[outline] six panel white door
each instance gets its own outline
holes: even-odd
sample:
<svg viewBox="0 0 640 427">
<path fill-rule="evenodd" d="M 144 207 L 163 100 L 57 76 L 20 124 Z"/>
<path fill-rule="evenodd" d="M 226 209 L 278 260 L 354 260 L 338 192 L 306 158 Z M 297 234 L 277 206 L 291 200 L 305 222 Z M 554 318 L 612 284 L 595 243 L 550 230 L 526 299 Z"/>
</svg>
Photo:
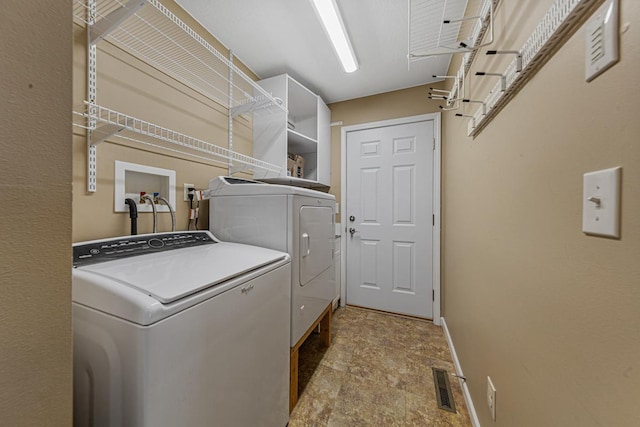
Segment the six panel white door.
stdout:
<svg viewBox="0 0 640 427">
<path fill-rule="evenodd" d="M 434 129 L 433 121 L 416 122 L 348 132 L 346 145 L 347 185 L 347 211 L 343 214 L 342 221 L 346 226 L 346 299 L 349 304 L 432 319 L 432 292 L 433 288 L 432 271 L 433 258 L 432 247 L 433 231 L 432 224 L 433 202 L 433 151 Z"/>
</svg>

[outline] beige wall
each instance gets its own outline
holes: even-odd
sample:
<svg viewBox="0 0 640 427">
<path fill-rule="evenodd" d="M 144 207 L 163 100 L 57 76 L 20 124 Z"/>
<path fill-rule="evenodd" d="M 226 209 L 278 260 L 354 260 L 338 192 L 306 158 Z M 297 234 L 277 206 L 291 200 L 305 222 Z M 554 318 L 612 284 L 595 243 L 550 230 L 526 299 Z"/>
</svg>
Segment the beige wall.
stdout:
<svg viewBox="0 0 640 427">
<path fill-rule="evenodd" d="M 442 83 L 436 83 L 357 99 L 330 104 L 331 116 L 331 122 L 343 122 L 338 126 L 333 126 L 331 132 L 331 188 L 329 192 L 336 196 L 336 200 L 340 203 L 341 191 L 341 128 L 347 126 L 430 113 L 439 112 L 439 103 L 427 98 L 429 87 L 443 88 Z"/>
<path fill-rule="evenodd" d="M 0 44 L 0 140 L 1 144 L 0 169 L 0 202 L 2 209 L 0 257 L 2 261 L 0 311 L 0 424 L 10 426 L 71 426 L 72 392 L 72 367 L 70 269 L 71 223 L 71 42 L 71 1 L 38 1 L 4 0 L 1 7 Z"/>
<path fill-rule="evenodd" d="M 228 121 L 227 110 L 216 102 L 203 96 L 107 42 L 103 41 L 98 44 L 97 104 L 101 105 L 226 148 L 228 144 Z M 75 128 L 73 147 L 73 186 L 74 190 L 73 207 L 73 242 L 130 234 L 129 213 L 114 213 L 114 162 L 118 160 L 176 171 L 176 213 L 178 230 L 187 229 L 188 202 L 184 202 L 182 194 L 184 182 L 195 184 L 197 188 L 206 189 L 210 178 L 227 174 L 226 166 L 164 152 L 140 145 L 124 144 L 115 137 L 98 146 L 97 191 L 92 193 L 87 192 L 86 175 L 86 138 L 82 129 Z M 86 73 L 85 34 L 83 26 L 74 25 L 74 108 L 80 108 L 86 96 Z M 252 155 L 252 138 L 251 123 L 248 118 L 241 116 L 234 120 L 233 150 L 245 154 Z M 228 54 L 227 50 L 221 45 L 175 3 L 166 1 L 165 5 L 224 54 Z M 150 233 L 152 229 L 152 213 L 139 213 L 138 233 Z M 158 231 L 171 231 L 171 222 L 169 213 L 158 213 Z M 208 202 L 201 203 L 199 228 L 208 229 Z M 226 91 L 226 83 L 221 83 L 221 90 Z"/>
<path fill-rule="evenodd" d="M 448 113 L 443 116 L 444 155 L 443 160 L 443 284 L 445 317 L 483 426 L 640 426 L 640 180 L 640 124 L 638 117 L 640 53 L 640 2 L 621 0 L 621 24 L 633 23 L 621 39 L 621 62 L 589 84 L 584 82 L 584 32 L 580 29 L 487 127 L 474 139 L 466 137 L 466 123 Z M 622 165 L 622 239 L 588 237 L 581 232 L 582 176 L 585 172 Z M 518 48 L 552 3 L 503 0 L 498 10 L 495 49 Z M 490 375 L 497 390 L 497 422 L 492 422 L 485 402 L 486 377 Z M 500 60 L 479 55 L 472 70 L 499 71 Z M 484 98 L 488 86 L 480 77 L 470 77 L 471 96 Z"/>
</svg>

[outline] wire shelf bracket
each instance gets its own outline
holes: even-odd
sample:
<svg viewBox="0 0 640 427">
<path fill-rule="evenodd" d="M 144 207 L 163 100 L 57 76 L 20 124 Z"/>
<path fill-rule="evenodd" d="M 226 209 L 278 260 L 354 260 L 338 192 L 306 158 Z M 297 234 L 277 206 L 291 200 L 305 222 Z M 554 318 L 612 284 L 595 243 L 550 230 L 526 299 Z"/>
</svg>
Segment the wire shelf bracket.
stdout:
<svg viewBox="0 0 640 427">
<path fill-rule="evenodd" d="M 91 133 L 91 137 L 92 145 L 95 146 L 109 138 L 127 129 L 127 125 L 116 124 L 112 123 L 108 123 L 96 127 Z M 128 121 L 130 125 L 133 121 Z M 94 107 L 90 107 L 93 109 Z"/>
</svg>

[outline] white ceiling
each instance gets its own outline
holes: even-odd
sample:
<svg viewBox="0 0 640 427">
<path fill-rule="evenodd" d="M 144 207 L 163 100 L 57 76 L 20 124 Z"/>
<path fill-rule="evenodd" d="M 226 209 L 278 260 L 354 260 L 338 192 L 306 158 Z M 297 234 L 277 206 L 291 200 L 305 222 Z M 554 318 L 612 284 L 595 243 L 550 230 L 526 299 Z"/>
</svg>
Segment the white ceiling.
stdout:
<svg viewBox="0 0 640 427">
<path fill-rule="evenodd" d="M 359 64 L 359 69 L 350 75 L 344 72 L 316 15 L 310 0 L 247 0 L 239 1 L 177 0 L 177 2 L 227 47 L 231 49 L 236 57 L 262 78 L 287 73 L 330 103 L 411 87 L 436 81 L 432 76 L 446 74 L 451 56 L 437 56 L 411 63 L 410 70 L 407 63 L 408 25 L 408 0 L 388 0 L 358 1 L 336 0 L 349 35 Z"/>
</svg>

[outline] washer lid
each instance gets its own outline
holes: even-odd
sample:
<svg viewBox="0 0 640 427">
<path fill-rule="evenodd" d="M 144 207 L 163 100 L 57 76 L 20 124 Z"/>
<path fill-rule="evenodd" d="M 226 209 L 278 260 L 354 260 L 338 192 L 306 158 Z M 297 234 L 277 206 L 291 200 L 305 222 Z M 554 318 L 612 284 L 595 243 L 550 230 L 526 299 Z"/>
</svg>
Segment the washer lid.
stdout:
<svg viewBox="0 0 640 427">
<path fill-rule="evenodd" d="M 285 185 L 271 184 L 248 180 L 220 176 L 210 180 L 209 184 L 209 188 L 206 192 L 208 197 L 227 196 L 264 195 L 302 195 L 323 199 L 336 200 L 334 195 L 310 189 Z"/>
<path fill-rule="evenodd" d="M 168 304 L 205 289 L 240 276 L 250 271 L 286 258 L 286 254 L 268 249 L 232 243 L 221 242 L 213 245 L 186 248 L 128 258 L 80 267 L 77 269 L 96 274 L 115 281 L 148 295 L 164 304 Z"/>
</svg>

